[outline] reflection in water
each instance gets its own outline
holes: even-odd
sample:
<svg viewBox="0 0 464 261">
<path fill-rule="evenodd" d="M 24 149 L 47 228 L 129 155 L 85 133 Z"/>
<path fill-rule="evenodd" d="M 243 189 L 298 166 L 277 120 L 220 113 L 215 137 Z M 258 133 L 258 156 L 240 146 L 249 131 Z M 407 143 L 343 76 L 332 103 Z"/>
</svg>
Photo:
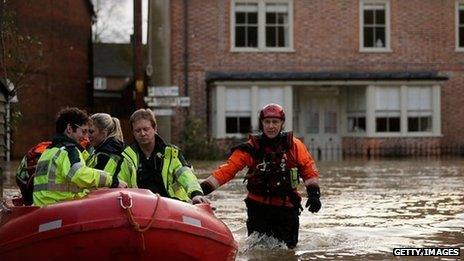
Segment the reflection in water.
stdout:
<svg viewBox="0 0 464 261">
<path fill-rule="evenodd" d="M 315 215 L 305 210 L 300 217 L 300 240 L 296 249 L 289 250 L 270 239 L 251 237 L 247 239 L 245 206 L 243 200 L 247 192 L 241 178 L 237 178 L 215 192 L 211 197 L 213 204 L 217 207 L 216 213 L 232 230 L 240 246 L 237 260 L 282 260 L 347 259 L 393 259 L 392 250 L 396 247 L 464 247 L 464 168 L 460 161 L 426 161 L 396 160 L 394 161 L 356 161 L 352 162 L 320 163 L 321 178 L 320 182 L 322 194 L 323 209 Z M 455 260 L 447 256 L 447 260 Z"/>
<path fill-rule="evenodd" d="M 328 163 L 324 162 L 319 164 L 321 175 L 320 181 L 323 207 L 319 213 L 312 214 L 305 210 L 300 217 L 300 238 L 298 246 L 291 251 L 271 238 L 254 235 L 247 237 L 246 224 L 246 211 L 244 201 L 246 192 L 242 177 L 238 177 L 213 193 L 210 198 L 216 208 L 216 215 L 229 226 L 240 246 L 237 260 L 303 260 L 326 259 L 358 260 L 393 259 L 392 249 L 396 247 L 461 247 L 461 256 L 464 252 L 464 169 L 461 161 L 394 160 L 396 161 L 357 161 Z M 5 188 L 5 194 L 10 196 L 18 190 Z M 12 184 L 15 180 L 8 178 L 7 183 Z M 447 256 L 446 260 L 457 260 Z"/>
</svg>

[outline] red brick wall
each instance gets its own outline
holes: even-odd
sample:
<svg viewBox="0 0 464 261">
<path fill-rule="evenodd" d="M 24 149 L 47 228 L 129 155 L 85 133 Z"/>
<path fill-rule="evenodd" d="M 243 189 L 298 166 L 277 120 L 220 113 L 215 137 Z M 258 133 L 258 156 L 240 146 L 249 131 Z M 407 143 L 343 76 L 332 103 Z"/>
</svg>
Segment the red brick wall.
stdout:
<svg viewBox="0 0 464 261">
<path fill-rule="evenodd" d="M 462 117 L 464 111 L 464 52 L 455 53 L 455 0 L 390 0 L 391 24 L 391 53 L 359 53 L 359 0 L 293 0 L 293 31 L 295 52 L 287 53 L 265 52 L 230 52 L 230 0 L 189 0 L 189 94 L 192 100 L 191 112 L 206 119 L 207 111 L 207 89 L 204 79 L 205 71 L 403 71 L 434 70 L 448 74 L 451 79 L 442 85 L 442 124 L 443 140 L 447 142 L 464 142 L 464 121 Z M 183 14 L 184 0 L 172 0 L 171 4 L 172 12 L 171 20 L 172 26 L 172 74 L 173 84 L 178 85 L 183 89 Z M 175 125 L 181 126 L 182 117 L 176 117 L 173 121 Z"/>
<path fill-rule="evenodd" d="M 18 91 L 19 105 L 22 117 L 13 134 L 12 158 L 19 158 L 33 145 L 37 142 L 51 137 L 55 129 L 54 118 L 60 108 L 67 106 L 76 106 L 84 109 L 88 103 L 89 55 L 89 42 L 91 35 L 91 15 L 85 0 L 64 0 L 57 1 L 37 0 L 31 1 L 25 0 L 8 1 L 9 5 L 14 7 L 19 17 L 19 26 L 22 33 L 31 35 L 42 42 L 44 55 L 37 72 L 29 77 L 26 85 Z"/>
</svg>

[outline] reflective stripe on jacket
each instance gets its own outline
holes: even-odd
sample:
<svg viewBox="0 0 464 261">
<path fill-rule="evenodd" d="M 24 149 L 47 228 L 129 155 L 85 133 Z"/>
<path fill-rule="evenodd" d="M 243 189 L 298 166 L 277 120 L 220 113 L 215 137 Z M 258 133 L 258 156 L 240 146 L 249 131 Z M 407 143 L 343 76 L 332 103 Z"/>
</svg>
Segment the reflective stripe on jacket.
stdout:
<svg viewBox="0 0 464 261">
<path fill-rule="evenodd" d="M 179 157 L 179 149 L 172 145 L 166 145 L 163 156 L 163 164 L 161 173 L 164 186 L 170 197 L 177 198 L 183 201 L 188 201 L 192 196 L 192 192 L 199 192 L 203 193 L 199 183 L 191 168 L 183 164 Z M 126 150 L 132 150 L 131 154 L 138 155 L 129 146 Z M 138 164 L 138 157 L 137 159 L 137 166 Z"/>
<path fill-rule="evenodd" d="M 33 204 L 37 206 L 44 206 L 61 201 L 76 199 L 86 196 L 90 188 L 109 187 L 112 182 L 112 178 L 103 171 L 87 167 L 81 153 L 77 147 L 73 145 L 67 145 L 60 147 L 53 147 L 44 151 L 38 161 L 36 173 L 34 181 Z"/>
<path fill-rule="evenodd" d="M 137 188 L 137 182 L 136 175 L 137 169 L 135 161 L 132 159 L 136 158 L 135 152 L 132 150 L 128 150 L 126 146 L 126 149 L 119 155 L 114 154 L 110 154 L 103 152 L 99 152 L 91 155 L 87 162 L 88 167 L 95 168 L 100 160 L 103 160 L 103 158 L 108 158 L 106 164 L 103 169 L 107 173 L 113 177 L 115 175 L 119 164 L 119 170 L 117 175 L 118 179 L 123 181 L 131 188 Z M 135 155 L 130 155 L 131 152 Z"/>
</svg>

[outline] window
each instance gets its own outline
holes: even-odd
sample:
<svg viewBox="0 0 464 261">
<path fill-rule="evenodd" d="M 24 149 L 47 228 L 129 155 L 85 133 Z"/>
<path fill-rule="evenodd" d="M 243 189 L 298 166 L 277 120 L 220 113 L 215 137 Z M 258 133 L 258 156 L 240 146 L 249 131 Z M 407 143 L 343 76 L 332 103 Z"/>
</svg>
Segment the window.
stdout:
<svg viewBox="0 0 464 261">
<path fill-rule="evenodd" d="M 225 112 L 226 120 L 226 134 L 246 134 L 251 132 L 251 94 L 249 88 L 226 88 L 226 108 Z"/>
<path fill-rule="evenodd" d="M 237 3 L 235 7 L 235 47 L 250 47 L 254 48 L 258 47 L 258 5 L 255 3 Z"/>
<path fill-rule="evenodd" d="M 105 90 L 107 88 L 106 79 L 105 77 L 95 77 L 94 80 L 94 89 L 97 90 Z"/>
<path fill-rule="evenodd" d="M 432 132 L 432 89 L 429 87 L 408 87 L 407 101 L 408 105 L 407 116 L 408 128 L 408 132 Z"/>
<path fill-rule="evenodd" d="M 457 23 L 456 34 L 457 40 L 456 38 L 457 49 L 460 50 L 464 50 L 464 2 L 458 2 L 457 7 L 456 23 Z"/>
<path fill-rule="evenodd" d="M 376 132 L 400 132 L 400 117 L 401 113 L 400 106 L 400 87 L 378 87 L 376 93 L 376 108 L 375 112 L 376 124 Z"/>
<path fill-rule="evenodd" d="M 347 101 L 347 123 L 348 127 L 347 131 L 351 133 L 360 132 L 366 132 L 366 88 L 359 86 L 348 86 Z"/>
<path fill-rule="evenodd" d="M 360 41 L 361 45 L 361 50 L 366 51 L 384 51 L 389 50 L 389 2 L 387 1 L 375 0 L 369 1 L 361 1 L 361 17 L 360 21 L 361 25 L 361 33 L 360 31 L 361 39 Z"/>
<path fill-rule="evenodd" d="M 290 2 L 289 0 L 270 0 L 240 1 L 238 0 L 234 3 L 232 23 L 232 45 L 234 50 L 248 50 L 252 51 L 269 50 L 290 50 L 291 46 L 291 18 L 292 16 Z"/>
</svg>

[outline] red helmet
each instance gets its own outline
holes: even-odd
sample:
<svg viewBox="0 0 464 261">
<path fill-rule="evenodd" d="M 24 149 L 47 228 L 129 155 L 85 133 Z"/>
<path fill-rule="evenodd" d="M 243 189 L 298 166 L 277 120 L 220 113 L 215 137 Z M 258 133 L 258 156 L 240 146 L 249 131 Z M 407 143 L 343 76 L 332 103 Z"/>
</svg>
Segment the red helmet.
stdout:
<svg viewBox="0 0 464 261">
<path fill-rule="evenodd" d="M 261 121 L 266 118 L 278 118 L 284 121 L 285 121 L 285 113 L 283 109 L 280 105 L 273 103 L 272 103 L 265 105 L 261 110 L 259 116 L 259 120 Z"/>
</svg>

